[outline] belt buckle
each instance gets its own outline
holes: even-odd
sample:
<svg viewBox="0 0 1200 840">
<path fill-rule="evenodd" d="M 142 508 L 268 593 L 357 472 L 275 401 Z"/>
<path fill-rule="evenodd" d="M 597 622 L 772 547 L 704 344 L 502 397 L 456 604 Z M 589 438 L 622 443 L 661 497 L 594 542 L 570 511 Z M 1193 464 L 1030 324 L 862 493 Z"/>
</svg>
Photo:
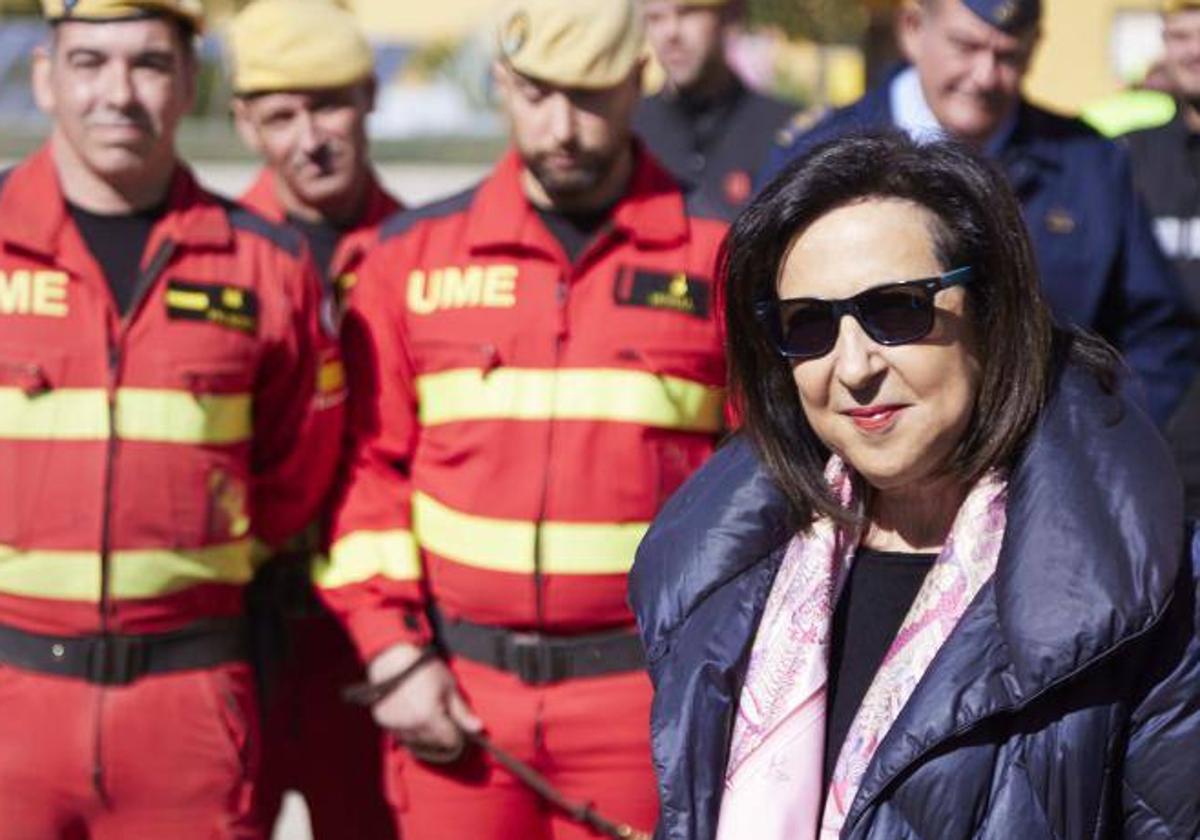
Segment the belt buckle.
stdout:
<svg viewBox="0 0 1200 840">
<path fill-rule="evenodd" d="M 544 636 L 536 633 L 512 633 L 509 638 L 509 655 L 508 659 L 512 672 L 523 682 L 530 685 L 542 685 L 554 682 L 562 678 L 558 671 L 553 651 Z"/>
<path fill-rule="evenodd" d="M 115 686 L 128 685 L 144 673 L 147 658 L 146 642 L 141 639 L 116 636 L 100 636 L 91 647 L 88 665 L 88 677 L 91 682 L 102 685 Z"/>
</svg>

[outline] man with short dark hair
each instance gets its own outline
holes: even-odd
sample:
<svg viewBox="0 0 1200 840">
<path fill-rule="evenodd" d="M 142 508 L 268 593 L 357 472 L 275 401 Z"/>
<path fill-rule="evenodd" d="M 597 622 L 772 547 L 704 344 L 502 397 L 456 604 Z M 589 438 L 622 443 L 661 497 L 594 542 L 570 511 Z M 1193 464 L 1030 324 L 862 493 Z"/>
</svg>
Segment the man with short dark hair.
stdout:
<svg viewBox="0 0 1200 840">
<path fill-rule="evenodd" d="M 1136 377 L 1135 389 L 1158 424 L 1165 425 L 1197 370 L 1198 333 L 1181 288 L 1157 246 L 1133 186 L 1127 153 L 1077 120 L 1056 116 L 1023 100 L 1020 90 L 1040 34 L 1040 0 L 906 0 L 899 17 L 900 44 L 909 62 L 856 104 L 832 113 L 807 132 L 790 137 L 775 152 L 764 179 L 822 141 L 852 130 L 898 128 L 917 138 L 948 135 L 972 145 L 1004 167 L 1026 215 L 1047 299 L 1060 322 L 1095 330 L 1122 351 Z"/>
<path fill-rule="evenodd" d="M 200 3 L 189 0 L 44 0 L 53 35 L 33 60 L 34 97 L 54 123 L 48 144 L 0 178 L 0 744 L 0 836 L 7 838 L 259 838 L 250 810 L 259 751 L 258 712 L 243 619 L 244 588 L 253 571 L 253 543 L 279 544 L 310 521 L 327 490 L 339 451 L 342 390 L 337 346 L 317 328 L 318 283 L 300 237 L 202 190 L 174 152 L 175 130 L 192 103 L 198 70 L 191 37 L 201 22 Z"/>
<path fill-rule="evenodd" d="M 648 41 L 664 71 L 667 80 L 662 91 L 642 101 L 634 115 L 634 128 L 651 150 L 683 185 L 704 189 L 730 213 L 737 212 L 751 196 L 753 178 L 766 162 L 775 134 L 796 111 L 792 105 L 749 89 L 727 61 L 725 50 L 728 33 L 744 14 L 744 0 L 640 0 Z"/>
<path fill-rule="evenodd" d="M 306 238 L 324 280 L 322 314 L 332 329 L 364 259 L 377 242 L 380 224 L 401 206 L 381 185 L 372 168 L 366 125 L 375 97 L 374 55 L 354 16 L 330 0 L 254 0 L 234 18 L 230 31 L 234 119 L 241 137 L 262 159 L 265 167 L 240 201 L 270 220 L 287 224 Z M 322 567 L 320 526 L 316 522 L 260 571 L 252 591 L 256 627 L 283 633 L 277 650 L 260 650 L 264 686 L 264 754 L 258 788 L 259 809 L 266 829 L 275 822 L 286 789 L 303 794 L 315 838 L 348 837 L 383 840 L 394 835 L 391 816 L 384 799 L 379 756 L 379 731 L 367 711 L 344 703 L 339 694 L 344 685 L 363 680 L 362 665 L 339 623 L 322 607 L 311 586 L 311 575 Z"/>
<path fill-rule="evenodd" d="M 642 37 L 634 0 L 516 0 L 501 15 L 494 75 L 514 146 L 476 188 L 385 223 L 380 245 L 363 266 L 343 331 L 355 418 L 347 484 L 334 511 L 332 565 L 321 581 L 323 595 L 349 627 L 377 685 L 406 672 L 410 675 L 374 704 L 375 719 L 395 736 L 386 758 L 394 805 L 405 840 L 436 838 L 590 837 L 466 739 L 484 729 L 495 744 L 538 769 L 570 799 L 590 803 L 606 817 L 647 831 L 658 814 L 646 727 L 651 690 L 626 601 L 625 579 L 638 541 L 662 503 L 711 452 L 722 427 L 724 364 L 717 324 L 714 261 L 727 225 L 693 202 L 631 136 L 630 121 L 640 90 Z"/>
</svg>

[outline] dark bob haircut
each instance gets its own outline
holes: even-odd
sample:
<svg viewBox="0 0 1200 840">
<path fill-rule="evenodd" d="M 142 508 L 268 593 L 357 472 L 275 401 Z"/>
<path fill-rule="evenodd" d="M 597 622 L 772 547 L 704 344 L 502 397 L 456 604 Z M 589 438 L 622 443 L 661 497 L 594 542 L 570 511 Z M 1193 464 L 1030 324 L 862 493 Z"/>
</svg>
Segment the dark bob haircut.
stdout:
<svg viewBox="0 0 1200 840">
<path fill-rule="evenodd" d="M 731 398 L 749 437 L 791 505 L 801 530 L 822 513 L 849 524 L 862 513 L 844 510 L 831 495 L 823 476 L 830 452 L 808 424 L 799 401 L 790 363 L 776 352 L 755 313 L 756 302 L 774 299 L 780 268 L 794 239 L 817 220 L 836 208 L 868 198 L 901 199 L 923 207 L 937 220 L 930 234 L 942 269 L 972 266 L 972 281 L 966 285 L 967 313 L 977 337 L 981 368 L 980 388 L 970 423 L 945 469 L 970 483 L 994 466 L 1011 466 L 1046 400 L 1054 368 L 1052 319 L 1041 293 L 1032 250 L 1018 204 L 1001 173 L 970 150 L 949 141 L 918 145 L 900 133 L 849 135 L 816 148 L 783 171 L 735 221 L 722 252 Z"/>
</svg>

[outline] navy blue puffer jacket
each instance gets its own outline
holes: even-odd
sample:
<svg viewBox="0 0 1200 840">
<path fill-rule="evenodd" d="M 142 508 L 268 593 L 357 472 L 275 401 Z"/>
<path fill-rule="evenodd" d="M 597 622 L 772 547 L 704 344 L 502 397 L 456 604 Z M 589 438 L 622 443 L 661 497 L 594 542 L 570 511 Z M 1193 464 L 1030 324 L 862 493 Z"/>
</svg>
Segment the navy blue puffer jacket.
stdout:
<svg viewBox="0 0 1200 840">
<path fill-rule="evenodd" d="M 1200 537 L 1184 527 L 1180 489 L 1171 461 L 1148 419 L 1101 391 L 1089 373 L 1067 371 L 1010 479 L 1006 532 L 997 570 L 962 617 L 880 746 L 863 779 L 842 834 L 848 840 L 1057 840 L 1131 838 L 1190 840 L 1200 836 L 1200 680 L 1196 575 Z M 652 743 L 662 802 L 659 840 L 702 840 L 715 834 L 734 712 L 756 628 L 787 541 L 786 504 L 747 443 L 737 440 L 720 451 L 665 507 L 638 552 L 630 587 L 656 690 L 652 716 Z"/>
</svg>

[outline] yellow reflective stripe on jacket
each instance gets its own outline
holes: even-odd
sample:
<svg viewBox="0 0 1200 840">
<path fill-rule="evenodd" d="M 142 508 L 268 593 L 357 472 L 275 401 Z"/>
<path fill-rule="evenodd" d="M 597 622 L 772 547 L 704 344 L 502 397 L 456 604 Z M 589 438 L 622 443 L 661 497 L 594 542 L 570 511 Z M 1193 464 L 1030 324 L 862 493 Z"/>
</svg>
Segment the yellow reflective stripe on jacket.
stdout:
<svg viewBox="0 0 1200 840">
<path fill-rule="evenodd" d="M 110 579 L 109 590 L 113 597 L 121 599 L 147 598 L 165 595 L 202 583 L 245 584 L 252 576 L 250 539 L 237 542 L 190 550 L 144 549 L 113 551 L 109 558 Z M 101 583 L 101 558 L 99 552 L 60 550 L 23 550 L 0 545 L 0 592 L 11 595 L 91 602 L 99 599 Z"/>
<path fill-rule="evenodd" d="M 335 542 L 328 558 L 318 558 L 314 564 L 313 581 L 322 588 L 333 588 L 363 582 L 377 575 L 394 580 L 417 580 L 422 576 L 415 540 L 409 531 L 397 529 L 384 531 L 359 531 L 350 533 Z"/>
<path fill-rule="evenodd" d="M 0 387 L 0 438 L 22 440 L 96 440 L 108 437 L 109 425 L 107 395 L 103 389 L 58 389 L 29 396 L 22 389 L 13 387 Z"/>
<path fill-rule="evenodd" d="M 586 420 L 628 422 L 682 431 L 717 432 L 722 428 L 724 389 L 681 378 L 637 370 L 595 369 L 544 370 L 500 368 L 486 373 L 478 368 L 449 370 L 417 377 L 420 422 L 425 426 L 472 420 Z"/>
<path fill-rule="evenodd" d="M 552 574 L 624 574 L 630 569 L 636 549 L 649 526 L 648 522 L 610 523 L 535 522 L 482 517 L 457 511 L 424 494 L 416 493 L 413 499 L 414 530 L 421 546 L 454 561 L 486 570 L 524 574 L 533 573 L 535 548 L 540 541 L 541 571 Z"/>
<path fill-rule="evenodd" d="M 152 389 L 120 388 L 117 393 L 116 427 L 120 439 L 189 444 L 227 444 L 248 441 L 253 433 L 250 394 L 193 394 L 189 392 Z"/>
<path fill-rule="evenodd" d="M 252 397 L 248 394 L 196 394 L 181 390 L 121 388 L 117 391 L 115 418 L 118 436 L 125 440 L 188 444 L 230 444 L 249 440 L 252 435 Z M 107 391 L 100 389 L 55 389 L 30 396 L 19 388 L 3 387 L 0 391 L 0 439 L 67 441 L 104 440 L 110 432 Z"/>
</svg>

